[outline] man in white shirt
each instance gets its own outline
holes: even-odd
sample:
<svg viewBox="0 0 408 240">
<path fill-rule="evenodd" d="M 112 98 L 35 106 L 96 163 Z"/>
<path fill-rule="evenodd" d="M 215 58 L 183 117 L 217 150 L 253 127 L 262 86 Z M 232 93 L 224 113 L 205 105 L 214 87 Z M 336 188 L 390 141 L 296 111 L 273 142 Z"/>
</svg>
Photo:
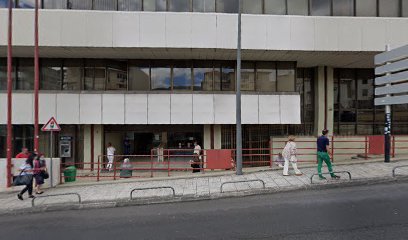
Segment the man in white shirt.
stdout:
<svg viewBox="0 0 408 240">
<path fill-rule="evenodd" d="M 107 149 L 107 154 L 108 162 L 107 167 L 111 172 L 112 168 L 114 160 L 114 155 L 116 150 L 112 145 L 109 141 Z"/>
</svg>

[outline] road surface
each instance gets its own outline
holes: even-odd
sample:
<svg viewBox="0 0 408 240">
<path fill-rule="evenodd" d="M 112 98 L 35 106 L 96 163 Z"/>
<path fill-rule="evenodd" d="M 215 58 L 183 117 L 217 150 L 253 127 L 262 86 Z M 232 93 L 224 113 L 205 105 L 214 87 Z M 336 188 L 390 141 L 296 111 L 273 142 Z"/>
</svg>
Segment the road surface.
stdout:
<svg viewBox="0 0 408 240">
<path fill-rule="evenodd" d="M 305 191 L 207 201 L 115 208 L 108 209 L 80 210 L 0 217 L 0 233 L 1 239 L 9 240 L 16 239 L 54 239 L 58 240 L 101 239 L 115 240 L 120 239 L 286 239 L 345 239 L 349 240 L 356 239 L 408 239 L 408 183 L 388 184 L 313 191 Z"/>
</svg>

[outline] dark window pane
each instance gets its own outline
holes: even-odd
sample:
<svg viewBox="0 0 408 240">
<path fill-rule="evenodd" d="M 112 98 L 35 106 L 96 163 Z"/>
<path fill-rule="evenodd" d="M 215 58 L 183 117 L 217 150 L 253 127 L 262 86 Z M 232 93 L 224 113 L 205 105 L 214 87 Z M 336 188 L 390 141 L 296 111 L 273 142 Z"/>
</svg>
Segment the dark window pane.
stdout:
<svg viewBox="0 0 408 240">
<path fill-rule="evenodd" d="M 80 90 L 81 88 L 81 83 L 83 67 L 83 61 L 81 60 L 73 59 L 71 60 L 66 60 L 64 61 L 63 70 L 63 82 L 62 86 L 63 90 Z"/>
<path fill-rule="evenodd" d="M 286 14 L 286 1 L 284 0 L 265 0 L 265 14 L 284 15 Z"/>
<path fill-rule="evenodd" d="M 242 64 L 241 75 L 241 90 L 244 91 L 254 91 L 255 89 L 255 64 L 253 63 L 244 63 Z"/>
<path fill-rule="evenodd" d="M 169 4 L 169 11 L 176 12 L 190 12 L 191 0 L 168 0 Z"/>
<path fill-rule="evenodd" d="M 353 16 L 354 14 L 354 1 L 352 0 L 336 0 L 334 1 L 333 2 L 333 16 Z"/>
<path fill-rule="evenodd" d="M 194 90 L 212 91 L 213 89 L 213 76 L 214 70 L 211 62 L 196 62 L 194 65 L 194 70 L 193 68 L 194 74 Z"/>
<path fill-rule="evenodd" d="M 114 61 L 112 60 L 108 62 L 107 67 L 107 81 L 106 90 L 127 90 L 127 80 L 128 76 L 127 71 L 127 61 Z"/>
<path fill-rule="evenodd" d="M 118 0 L 118 10 L 121 11 L 141 11 L 142 9 L 142 0 Z"/>
<path fill-rule="evenodd" d="M 215 0 L 193 0 L 193 11 L 196 12 L 215 12 Z"/>
<path fill-rule="evenodd" d="M 216 3 L 216 11 L 222 13 L 237 13 L 238 11 L 238 1 L 236 0 L 217 0 Z"/>
<path fill-rule="evenodd" d="M 167 11 L 167 9 L 166 0 L 144 0 L 143 3 L 143 10 L 146 11 Z"/>
<path fill-rule="evenodd" d="M 295 71 L 294 64 L 292 63 L 278 62 L 277 79 L 277 91 L 280 92 L 294 92 L 295 90 Z"/>
<path fill-rule="evenodd" d="M 62 61 L 60 60 L 49 59 L 45 59 L 41 61 L 41 74 L 40 89 L 45 90 L 61 90 L 62 88 Z"/>
<path fill-rule="evenodd" d="M 104 62 L 99 60 L 86 60 L 85 64 L 84 75 L 84 90 L 105 90 L 106 74 L 106 70 Z"/>
<path fill-rule="evenodd" d="M 21 8 L 35 8 L 35 0 L 19 0 L 18 3 L 18 7 Z M 41 8 L 41 1 L 39 0 L 39 8 Z"/>
<path fill-rule="evenodd" d="M 93 0 L 94 2 L 93 10 L 117 10 L 117 1 L 107 0 Z"/>
<path fill-rule="evenodd" d="M 67 7 L 67 0 L 44 0 L 44 8 L 47 9 L 66 9 Z"/>
<path fill-rule="evenodd" d="M 289 15 L 308 15 L 309 13 L 309 11 L 308 0 L 287 0 L 287 4 L 288 12 Z"/>
<path fill-rule="evenodd" d="M 5 58 L 0 58 L 0 90 L 7 90 L 7 59 Z M 15 89 L 15 83 L 16 85 L 15 76 L 15 59 L 13 62 L 12 76 L 12 80 L 13 84 L 12 88 Z"/>
<path fill-rule="evenodd" d="M 276 92 L 276 66 L 275 62 L 267 62 L 263 63 L 257 63 L 257 69 L 256 90 L 260 92 Z"/>
<path fill-rule="evenodd" d="M 373 135 L 373 125 L 371 124 L 358 124 L 357 127 L 357 134 L 360 135 Z"/>
<path fill-rule="evenodd" d="M 73 9 L 88 10 L 92 10 L 92 0 L 68 0 L 68 9 Z"/>
<path fill-rule="evenodd" d="M 235 69 L 234 64 L 223 64 L 221 70 L 221 90 L 224 91 L 234 91 L 235 89 Z"/>
<path fill-rule="evenodd" d="M 19 59 L 18 62 L 18 68 L 16 89 L 19 90 L 33 90 L 34 88 L 34 60 L 32 59 Z"/>
<path fill-rule="evenodd" d="M 402 17 L 408 17 L 408 0 L 402 0 Z"/>
<path fill-rule="evenodd" d="M 358 93 L 357 91 L 358 104 L 358 108 L 361 109 L 373 109 L 374 103 L 373 104 L 374 94 L 374 74 L 373 70 L 369 69 L 362 69 L 357 71 L 357 85 Z"/>
<path fill-rule="evenodd" d="M 0 8 L 7 8 L 8 4 L 8 0 L 0 0 Z"/>
<path fill-rule="evenodd" d="M 262 0 L 252 0 L 250 1 L 243 1 L 242 4 L 243 4 L 242 8 L 242 12 L 248 14 L 262 14 Z"/>
<path fill-rule="evenodd" d="M 170 64 L 160 63 L 154 63 L 151 69 L 151 89 L 154 90 L 170 90 L 171 86 L 171 69 L 169 65 Z"/>
<path fill-rule="evenodd" d="M 356 0 L 356 16 L 377 16 L 377 0 Z"/>
<path fill-rule="evenodd" d="M 142 61 L 140 62 L 130 62 L 129 65 L 129 90 L 148 91 L 150 88 L 150 72 L 149 65 L 148 61 Z"/>
<path fill-rule="evenodd" d="M 331 4 L 331 1 L 329 0 L 311 0 L 311 15 L 316 16 L 330 16 L 331 14 L 330 8 Z"/>
<path fill-rule="evenodd" d="M 399 4 L 399 0 L 379 0 L 379 16 L 382 17 L 399 17 L 399 11 L 400 9 Z"/>
<path fill-rule="evenodd" d="M 172 72 L 173 82 L 173 90 L 191 90 L 192 86 L 192 78 L 191 65 L 188 61 L 184 63 L 176 63 L 173 68 L 173 74 Z"/>
</svg>

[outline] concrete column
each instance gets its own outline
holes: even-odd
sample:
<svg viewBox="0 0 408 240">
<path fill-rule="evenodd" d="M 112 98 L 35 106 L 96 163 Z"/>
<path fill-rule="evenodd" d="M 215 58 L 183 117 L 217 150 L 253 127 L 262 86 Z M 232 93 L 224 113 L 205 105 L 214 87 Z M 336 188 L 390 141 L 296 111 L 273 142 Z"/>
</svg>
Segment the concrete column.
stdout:
<svg viewBox="0 0 408 240">
<path fill-rule="evenodd" d="M 103 125 L 94 125 L 94 162 L 97 163 L 98 163 L 98 157 L 105 154 L 104 139 L 104 132 Z M 102 163 L 106 160 L 102 157 L 100 157 L 100 163 Z"/>
<path fill-rule="evenodd" d="M 221 125 L 214 125 L 214 149 L 221 149 Z"/>
<path fill-rule="evenodd" d="M 202 145 L 204 149 L 211 149 L 211 125 L 204 125 L 204 132 L 203 141 Z"/>
<path fill-rule="evenodd" d="M 315 134 L 318 135 L 320 134 L 321 130 L 325 128 L 325 120 L 326 122 L 326 126 L 329 130 L 333 131 L 334 104 L 334 100 L 333 96 L 334 94 L 333 83 L 334 79 L 333 72 L 333 67 L 328 67 L 320 66 L 316 68 L 315 80 Z"/>
<path fill-rule="evenodd" d="M 91 125 L 85 125 L 83 126 L 84 132 L 84 138 L 83 155 L 83 162 L 86 163 L 91 163 Z M 85 163 L 85 168 L 89 168 L 91 166 L 86 164 Z"/>
</svg>

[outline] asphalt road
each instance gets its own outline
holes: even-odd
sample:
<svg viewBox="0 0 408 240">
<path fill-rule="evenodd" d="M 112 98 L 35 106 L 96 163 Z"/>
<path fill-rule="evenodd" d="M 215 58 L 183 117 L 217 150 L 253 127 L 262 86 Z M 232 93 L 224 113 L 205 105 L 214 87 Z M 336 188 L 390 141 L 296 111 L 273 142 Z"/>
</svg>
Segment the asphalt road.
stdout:
<svg viewBox="0 0 408 240">
<path fill-rule="evenodd" d="M 59 212 L 54 212 L 0 217 L 0 239 L 10 240 L 15 239 L 54 239 L 58 240 L 101 239 L 238 239 L 351 239 L 408 239 L 408 183 L 390 184 L 315 191 L 305 191 L 207 201 L 117 208 Z"/>
</svg>

